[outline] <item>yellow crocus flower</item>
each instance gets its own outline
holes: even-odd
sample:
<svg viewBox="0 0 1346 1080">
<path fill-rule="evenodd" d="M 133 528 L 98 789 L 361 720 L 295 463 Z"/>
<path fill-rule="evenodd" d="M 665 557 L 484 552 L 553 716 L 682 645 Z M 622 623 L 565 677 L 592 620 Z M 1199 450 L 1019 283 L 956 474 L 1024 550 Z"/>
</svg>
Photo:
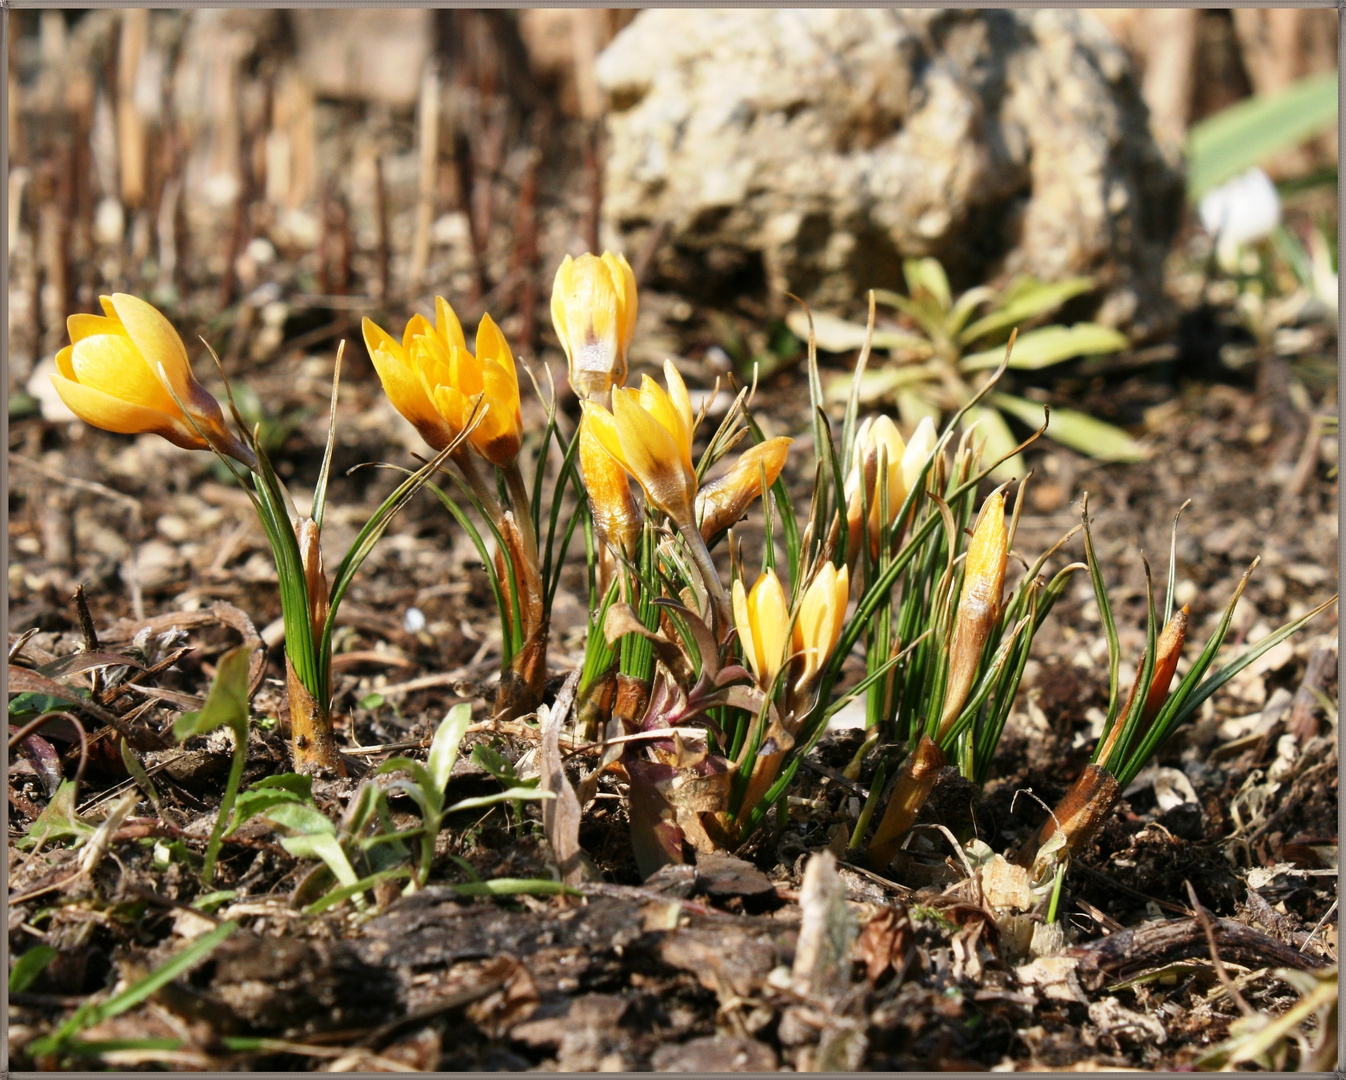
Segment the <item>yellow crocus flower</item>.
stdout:
<svg viewBox="0 0 1346 1080">
<path fill-rule="evenodd" d="M 849 596 L 849 570 L 844 566 L 839 570 L 828 560 L 816 573 L 802 597 L 793 633 L 794 650 L 801 659 L 801 670 L 796 683 L 796 691 L 805 688 L 828 660 L 836 646 L 843 628 Z"/>
<path fill-rule="evenodd" d="M 437 296 L 435 325 L 419 314 L 411 316 L 400 343 L 366 317 L 362 322 L 365 343 L 390 401 L 432 447 L 440 451 L 468 428 L 468 442 L 484 459 L 504 468 L 517 458 L 522 438 L 520 398 L 514 359 L 504 336 L 489 315 L 484 315 L 478 327 L 475 355 L 467 349 L 461 324 L 449 304 Z"/>
<path fill-rule="evenodd" d="M 786 659 L 786 649 L 791 640 L 790 617 L 787 600 L 782 586 L 774 571 L 769 570 L 760 576 L 750 591 L 745 591 L 741 578 L 734 581 L 732 591 L 732 611 L 744 656 L 763 688 L 770 688 Z"/>
<path fill-rule="evenodd" d="M 154 433 L 185 449 L 217 449 L 253 469 L 257 463 L 253 451 L 225 426 L 219 402 L 194 379 L 184 344 L 168 320 L 150 304 L 134 296 L 119 293 L 99 298 L 105 315 L 74 314 L 66 320 L 72 344 L 60 350 L 55 359 L 57 371 L 51 378 L 57 393 L 72 412 L 95 427 L 121 434 Z"/>
<path fill-rule="evenodd" d="M 646 375 L 639 390 L 621 387 L 612 392 L 612 413 L 590 401 L 584 402 L 584 414 L 597 441 L 641 485 L 650 504 L 668 516 L 681 529 L 694 529 L 695 470 L 692 462 L 693 414 L 685 384 L 670 361 L 664 364 L 667 391 Z"/>
<path fill-rule="evenodd" d="M 763 480 L 768 488 L 776 481 L 782 470 L 792 438 L 778 437 L 756 444 L 745 451 L 725 474 L 703 486 L 696 496 L 696 510 L 703 538 L 708 542 L 732 525 L 741 517 L 751 503 L 763 493 Z"/>
<path fill-rule="evenodd" d="M 551 304 L 553 323 L 568 360 L 571 385 L 579 399 L 607 404 L 611 390 L 624 384 L 627 373 L 627 354 L 634 331 L 637 309 L 637 294 L 634 274 L 623 255 L 606 252 L 600 258 L 588 252 L 576 260 L 567 255 L 558 269 L 554 283 Z"/>
</svg>

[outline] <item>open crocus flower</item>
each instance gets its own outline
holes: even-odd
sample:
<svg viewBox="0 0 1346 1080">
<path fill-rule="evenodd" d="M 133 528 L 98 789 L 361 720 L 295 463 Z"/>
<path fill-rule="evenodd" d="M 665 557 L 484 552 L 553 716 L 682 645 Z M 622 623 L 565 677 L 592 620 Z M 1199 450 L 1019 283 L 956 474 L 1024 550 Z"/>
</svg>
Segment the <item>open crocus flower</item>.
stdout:
<svg viewBox="0 0 1346 1080">
<path fill-rule="evenodd" d="M 849 570 L 844 565 L 839 571 L 829 560 L 818 571 L 803 594 L 793 633 L 794 650 L 800 658 L 801 670 L 796 682 L 796 691 L 806 688 L 831 655 L 842 632 L 849 595 Z"/>
<path fill-rule="evenodd" d="M 553 323 L 568 360 L 571 386 L 582 401 L 591 399 L 606 406 L 612 388 L 622 386 L 627 376 L 627 354 L 634 331 L 637 308 L 636 284 L 632 270 L 623 255 L 606 252 L 599 258 L 588 252 L 576 260 L 567 255 L 556 273 L 551 302 Z"/>
<path fill-rule="evenodd" d="M 782 586 L 774 571 L 769 570 L 760 576 L 750 591 L 746 591 L 741 580 L 734 580 L 732 591 L 732 611 L 744 656 L 763 689 L 769 689 L 786 660 L 786 649 L 791 639 L 789 606 Z"/>
<path fill-rule="evenodd" d="M 738 520 L 752 502 L 774 483 L 781 473 L 792 438 L 777 437 L 752 446 L 741 455 L 728 472 L 704 485 L 697 494 L 695 505 L 702 535 L 708 543 Z"/>
<path fill-rule="evenodd" d="M 933 422 L 928 416 L 921 421 L 909 445 L 905 444 L 897 427 L 888 416 L 866 418 L 857 430 L 852 468 L 847 480 L 845 493 L 848 501 L 848 526 L 851 550 L 855 551 L 861 529 L 862 495 L 863 488 L 863 508 L 867 510 L 867 528 L 871 554 L 877 556 L 883 529 L 892 525 L 938 439 Z M 885 518 L 883 501 L 885 486 L 887 505 Z M 880 479 L 881 458 L 886 475 Z"/>
<path fill-rule="evenodd" d="M 668 516 L 683 531 L 694 527 L 693 504 L 696 491 L 695 471 L 692 460 L 693 414 L 685 384 L 671 362 L 665 361 L 664 371 L 668 388 L 666 392 L 650 376 L 643 377 L 640 389 L 624 388 L 614 389 L 612 413 L 592 402 L 584 402 L 584 415 L 596 440 L 641 485 L 650 504 Z"/>
<path fill-rule="evenodd" d="M 432 447 L 440 451 L 467 429 L 469 444 L 483 457 L 502 468 L 516 460 L 521 443 L 520 397 L 514 361 L 504 336 L 489 315 L 484 315 L 478 328 L 475 355 L 468 351 L 460 322 L 447 301 L 437 296 L 435 325 L 419 314 L 411 316 L 400 343 L 366 317 L 362 322 L 365 343 L 390 401 Z"/>
<path fill-rule="evenodd" d="M 185 449 L 216 449 L 252 469 L 256 464 L 254 453 L 225 426 L 219 402 L 194 379 L 183 341 L 168 321 L 156 308 L 134 296 L 120 293 L 99 298 L 105 315 L 75 314 L 67 319 L 72 344 L 60 350 L 55 360 L 58 373 L 51 380 L 63 402 L 81 419 L 98 428 L 121 434 L 154 433 Z"/>
</svg>

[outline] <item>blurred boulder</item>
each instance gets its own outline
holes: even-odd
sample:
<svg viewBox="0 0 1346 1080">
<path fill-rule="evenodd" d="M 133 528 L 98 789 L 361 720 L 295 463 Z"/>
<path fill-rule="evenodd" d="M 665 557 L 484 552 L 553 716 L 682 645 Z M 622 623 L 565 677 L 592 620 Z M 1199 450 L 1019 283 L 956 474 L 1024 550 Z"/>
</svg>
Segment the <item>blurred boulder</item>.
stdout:
<svg viewBox="0 0 1346 1080">
<path fill-rule="evenodd" d="M 757 10 L 663 10 L 643 11 L 598 59 L 598 79 L 611 101 L 604 215 L 614 243 L 639 253 L 654 228 L 664 231 L 652 267 L 652 282 L 703 295 L 764 288 L 774 304 L 787 289 L 823 306 L 853 301 L 871 287 L 899 287 L 903 257 L 933 255 L 942 260 L 958 286 L 1026 272 L 1048 280 L 1089 273 L 1099 281 L 1097 319 L 1144 335 L 1161 330 L 1171 315 L 1162 291 L 1162 267 L 1182 209 L 1182 179 L 1156 147 L 1127 57 L 1097 20 L 1073 11 Z"/>
</svg>

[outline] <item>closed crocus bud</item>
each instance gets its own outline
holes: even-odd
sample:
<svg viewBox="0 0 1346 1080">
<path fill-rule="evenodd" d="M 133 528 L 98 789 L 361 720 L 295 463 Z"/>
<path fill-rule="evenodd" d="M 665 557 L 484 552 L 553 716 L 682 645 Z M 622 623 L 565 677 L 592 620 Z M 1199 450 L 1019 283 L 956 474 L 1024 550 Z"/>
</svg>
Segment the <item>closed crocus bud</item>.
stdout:
<svg viewBox="0 0 1346 1080">
<path fill-rule="evenodd" d="M 792 438 L 778 437 L 763 442 L 746 450 L 724 475 L 702 486 L 696 497 L 696 510 L 703 538 L 708 542 L 739 520 L 750 504 L 763 494 L 764 484 L 768 489 L 780 475 Z"/>
<path fill-rule="evenodd" d="M 1008 539 L 1004 518 L 1004 497 L 998 490 L 986 500 L 980 511 L 966 555 L 964 577 L 949 654 L 949 668 L 944 707 L 936 740 L 940 739 L 962 709 L 972 685 L 981 656 L 1000 605 L 1008 552 Z"/>
<path fill-rule="evenodd" d="M 1190 610 L 1185 604 L 1169 621 L 1161 633 L 1157 643 L 1157 658 L 1137 729 L 1137 735 L 1143 735 L 1166 702 L 1186 638 Z M 1102 749 L 1096 756 L 1097 762 L 1105 766 L 1123 727 L 1122 721 L 1130 710 L 1139 687 L 1145 659 L 1142 655 L 1141 665 L 1125 704 L 1119 713 Z"/>
<path fill-rule="evenodd" d="M 580 400 L 592 400 L 607 406 L 611 390 L 624 384 L 627 373 L 627 354 L 634 331 L 637 308 L 637 296 L 634 275 L 623 255 L 606 252 L 600 257 L 587 253 L 576 260 L 567 255 L 558 270 L 553 287 L 551 306 L 554 325 L 568 360 L 571 386 Z"/>
<path fill-rule="evenodd" d="M 829 560 L 816 573 L 803 595 L 793 633 L 794 650 L 801 657 L 801 670 L 796 682 L 796 690 L 801 691 L 807 687 L 830 657 L 842 632 L 849 595 L 849 570 L 843 566 L 839 572 Z"/>
<path fill-rule="evenodd" d="M 694 419 L 685 385 L 671 362 L 664 362 L 667 391 L 646 375 L 640 389 L 620 388 L 612 391 L 613 412 L 590 401 L 584 402 L 584 414 L 597 441 L 641 486 L 649 502 L 682 529 L 694 528 L 695 473 L 691 455 Z"/>
<path fill-rule="evenodd" d="M 857 431 L 852 465 L 845 489 L 848 505 L 848 524 L 851 551 L 855 550 L 862 527 L 861 519 L 862 509 L 867 511 L 865 530 L 868 534 L 871 554 L 877 558 L 883 529 L 892 525 L 937 440 L 933 422 L 928 418 L 923 419 L 909 444 L 905 444 L 895 423 L 887 416 L 866 418 Z M 883 514 L 885 497 L 887 513 Z"/>
<path fill-rule="evenodd" d="M 604 449 L 593 433 L 590 419 L 587 415 L 582 418 L 579 430 L 579 463 L 582 478 L 586 489 L 596 531 L 600 539 L 628 557 L 634 557 L 642 521 L 641 513 L 631 492 L 630 480 L 623 466 Z"/>
<path fill-rule="evenodd" d="M 307 590 L 310 610 L 310 623 L 316 636 L 320 636 L 326 623 L 329 607 L 329 590 L 323 567 L 319 530 L 313 518 L 303 517 L 297 524 L 296 533 Z"/>
<path fill-rule="evenodd" d="M 219 402 L 194 379 L 183 341 L 168 321 L 156 308 L 134 296 L 120 293 L 99 298 L 105 315 L 76 314 L 66 320 L 72 344 L 58 352 L 52 382 L 62 400 L 79 418 L 96 427 L 121 434 L 154 433 L 185 449 L 216 449 L 252 469 L 257 465 L 253 451 L 225 426 Z"/>
<path fill-rule="evenodd" d="M 790 618 L 788 605 L 782 585 L 773 571 L 769 570 L 760 576 L 750 591 L 745 591 L 741 580 L 735 580 L 732 591 L 732 610 L 744 657 L 763 688 L 769 690 L 786 659 L 786 649 L 790 641 Z"/>
</svg>

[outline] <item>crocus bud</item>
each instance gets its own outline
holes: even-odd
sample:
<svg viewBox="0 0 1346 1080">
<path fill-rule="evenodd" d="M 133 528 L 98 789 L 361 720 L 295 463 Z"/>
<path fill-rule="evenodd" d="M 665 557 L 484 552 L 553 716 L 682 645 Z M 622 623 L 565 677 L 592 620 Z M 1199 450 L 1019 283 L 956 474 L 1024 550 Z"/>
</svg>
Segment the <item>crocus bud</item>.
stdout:
<svg viewBox="0 0 1346 1080">
<path fill-rule="evenodd" d="M 612 392 L 613 412 L 590 401 L 584 402 L 584 412 L 596 441 L 640 484 L 649 502 L 682 530 L 694 526 L 695 473 L 691 456 L 694 418 L 685 385 L 670 361 L 664 364 L 667 392 L 646 375 L 639 390 L 621 387 Z"/>
<path fill-rule="evenodd" d="M 570 383 L 580 400 L 592 400 L 607 406 L 612 388 L 623 386 L 627 373 L 627 354 L 634 331 L 637 308 L 635 276 L 623 255 L 606 252 L 600 258 L 586 252 L 577 261 L 566 256 L 556 274 L 551 303 L 554 326 L 568 359 Z"/>
<path fill-rule="evenodd" d="M 803 595 L 793 633 L 794 650 L 800 656 L 801 670 L 796 682 L 796 690 L 801 691 L 807 687 L 830 657 L 842 632 L 849 595 L 849 569 L 844 566 L 838 571 L 829 560 L 818 570 Z"/>
<path fill-rule="evenodd" d="M 909 445 L 905 444 L 894 422 L 886 416 L 866 418 L 857 431 L 851 470 L 846 483 L 850 548 L 855 551 L 862 531 L 861 510 L 868 512 L 863 527 L 868 534 L 871 555 L 877 558 L 883 530 L 892 525 L 937 440 L 933 423 L 928 417 L 922 420 Z M 885 516 L 883 503 L 885 490 L 887 503 Z"/>
<path fill-rule="evenodd" d="M 590 417 L 586 414 L 581 421 L 578 436 L 580 440 L 578 453 L 581 476 L 585 486 L 596 532 L 601 540 L 630 558 L 634 557 L 642 523 L 641 512 L 631 492 L 630 481 L 624 468 L 601 444 L 593 433 Z"/>
<path fill-rule="evenodd" d="M 1190 610 L 1185 604 L 1169 621 L 1161 633 L 1157 643 L 1157 657 L 1137 729 L 1138 733 L 1143 734 L 1157 715 L 1167 699 L 1185 641 Z M 1122 721 L 1130 710 L 1139 687 L 1145 659 L 1142 654 L 1141 665 L 1125 704 L 1119 713 L 1103 747 L 1096 756 L 1096 761 L 1105 766 L 1123 727 Z"/>
<path fill-rule="evenodd" d="M 949 654 L 949 668 L 944 705 L 936 740 L 940 739 L 961 711 L 974 680 L 982 652 L 999 609 L 1008 553 L 1008 538 L 1004 520 L 1004 497 L 998 490 L 986 500 L 980 511 L 966 555 L 964 577 Z"/>
<path fill-rule="evenodd" d="M 732 592 L 733 617 L 745 659 L 764 689 L 769 689 L 785 661 L 786 648 L 790 641 L 790 618 L 788 605 L 782 585 L 772 570 L 760 576 L 750 591 L 745 591 L 741 580 L 735 580 Z"/>
<path fill-rule="evenodd" d="M 74 414 L 95 427 L 121 434 L 154 433 L 185 449 L 216 449 L 252 469 L 257 465 L 253 451 L 225 426 L 219 402 L 194 379 L 183 342 L 168 320 L 153 306 L 134 296 L 120 293 L 99 298 L 105 315 L 76 314 L 66 320 L 72 344 L 59 351 L 55 359 L 58 374 L 50 376 L 57 393 Z"/>
<path fill-rule="evenodd" d="M 296 533 L 307 590 L 310 612 L 310 622 L 316 639 L 320 638 L 327 618 L 329 606 L 329 592 L 323 566 L 318 527 L 312 518 L 304 517 L 297 524 Z"/>
<path fill-rule="evenodd" d="M 792 438 L 780 437 L 767 440 L 746 450 L 725 474 L 703 486 L 696 496 L 696 510 L 703 538 L 708 542 L 739 520 L 750 504 L 763 494 L 763 481 L 768 488 L 780 476 Z"/>
</svg>

